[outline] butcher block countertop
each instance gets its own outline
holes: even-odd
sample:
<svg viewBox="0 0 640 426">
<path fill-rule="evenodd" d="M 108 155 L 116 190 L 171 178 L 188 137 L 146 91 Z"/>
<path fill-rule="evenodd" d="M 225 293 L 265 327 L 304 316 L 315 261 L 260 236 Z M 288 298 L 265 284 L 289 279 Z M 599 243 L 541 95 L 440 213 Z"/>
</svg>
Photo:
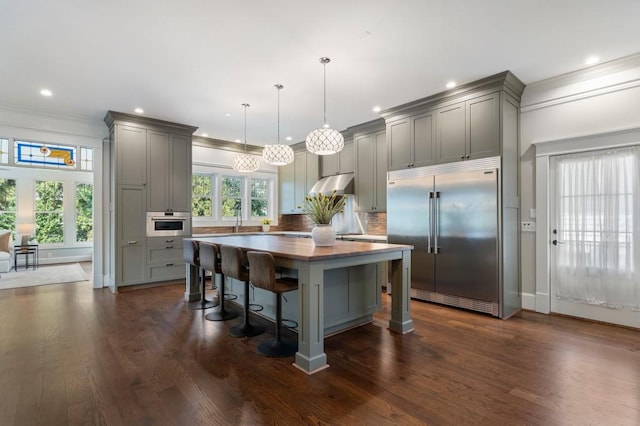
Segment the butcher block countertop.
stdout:
<svg viewBox="0 0 640 426">
<path fill-rule="evenodd" d="M 248 234 L 246 235 L 233 235 L 210 237 L 194 237 L 193 239 L 200 241 L 233 246 L 250 250 L 267 251 L 278 257 L 300 260 L 313 261 L 372 254 L 392 252 L 402 249 L 412 250 L 414 246 L 358 241 L 346 241 L 336 240 L 335 245 L 330 247 L 316 247 L 312 240 L 307 238 L 292 238 L 281 236 L 262 234 Z"/>
</svg>

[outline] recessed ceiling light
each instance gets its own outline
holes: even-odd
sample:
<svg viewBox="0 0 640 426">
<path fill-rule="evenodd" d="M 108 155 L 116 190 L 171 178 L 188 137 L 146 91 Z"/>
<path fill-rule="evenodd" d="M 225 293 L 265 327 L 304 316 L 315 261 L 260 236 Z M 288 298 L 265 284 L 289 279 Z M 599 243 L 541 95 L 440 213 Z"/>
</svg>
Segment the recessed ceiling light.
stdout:
<svg viewBox="0 0 640 426">
<path fill-rule="evenodd" d="M 292 137 L 291 136 L 287 136 L 285 139 L 288 141 L 292 141 Z"/>
<path fill-rule="evenodd" d="M 379 106 L 374 106 L 372 110 L 377 113 L 381 111 L 381 107 Z"/>
<path fill-rule="evenodd" d="M 239 143 L 243 142 L 239 139 L 235 139 L 235 142 Z"/>
<path fill-rule="evenodd" d="M 52 96 L 52 92 L 48 89 L 44 88 L 46 89 L 41 89 L 40 93 L 41 95 L 46 97 L 50 97 Z"/>
<path fill-rule="evenodd" d="M 144 113 L 144 110 L 143 109 L 138 107 L 139 108 L 135 108 L 134 111 L 135 113 L 142 114 Z"/>
<path fill-rule="evenodd" d="M 225 117 L 229 117 L 232 115 L 229 113 L 225 113 Z"/>
<path fill-rule="evenodd" d="M 206 133 L 202 133 L 203 138 L 204 137 L 208 137 L 208 134 Z"/>
<path fill-rule="evenodd" d="M 455 81 L 449 81 L 446 85 L 446 87 L 450 89 L 456 87 L 456 85 L 457 85 Z"/>
<path fill-rule="evenodd" d="M 587 65 L 588 66 L 597 64 L 600 60 L 601 59 L 597 56 L 589 56 L 585 61 L 585 65 Z"/>
</svg>

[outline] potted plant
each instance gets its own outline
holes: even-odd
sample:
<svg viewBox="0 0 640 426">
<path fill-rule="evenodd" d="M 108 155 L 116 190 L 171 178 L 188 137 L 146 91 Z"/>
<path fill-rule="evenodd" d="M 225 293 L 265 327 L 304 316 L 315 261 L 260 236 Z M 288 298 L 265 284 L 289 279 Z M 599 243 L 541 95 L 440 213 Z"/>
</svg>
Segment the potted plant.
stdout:
<svg viewBox="0 0 640 426">
<path fill-rule="evenodd" d="M 337 195 L 335 190 L 331 195 L 325 195 L 318 193 L 312 196 L 306 196 L 303 205 L 301 208 L 309 217 L 315 225 L 312 231 L 312 238 L 316 246 L 332 246 L 335 242 L 335 231 L 331 224 L 332 218 L 338 213 L 343 212 L 346 202 L 344 197 Z"/>
<path fill-rule="evenodd" d="M 271 223 L 272 223 L 272 220 L 268 218 L 264 218 L 261 220 L 262 228 L 263 232 L 269 232 Z"/>
</svg>

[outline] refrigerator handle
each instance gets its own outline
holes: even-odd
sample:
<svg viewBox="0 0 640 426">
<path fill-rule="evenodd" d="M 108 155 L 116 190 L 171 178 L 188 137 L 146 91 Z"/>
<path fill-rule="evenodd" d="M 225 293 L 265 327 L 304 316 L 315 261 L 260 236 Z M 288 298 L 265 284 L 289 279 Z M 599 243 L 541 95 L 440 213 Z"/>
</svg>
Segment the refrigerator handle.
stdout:
<svg viewBox="0 0 640 426">
<path fill-rule="evenodd" d="M 433 227 L 433 204 L 434 192 L 429 190 L 428 211 L 428 217 L 427 240 L 427 253 L 433 253 L 433 248 L 431 242 L 432 233 Z"/>
<path fill-rule="evenodd" d="M 439 226 L 439 206 L 440 192 L 435 190 L 434 195 L 435 200 L 434 207 L 434 215 L 433 213 L 435 223 L 434 232 L 433 231 L 434 237 L 434 254 L 438 254 L 439 252 L 438 240 Z"/>
</svg>

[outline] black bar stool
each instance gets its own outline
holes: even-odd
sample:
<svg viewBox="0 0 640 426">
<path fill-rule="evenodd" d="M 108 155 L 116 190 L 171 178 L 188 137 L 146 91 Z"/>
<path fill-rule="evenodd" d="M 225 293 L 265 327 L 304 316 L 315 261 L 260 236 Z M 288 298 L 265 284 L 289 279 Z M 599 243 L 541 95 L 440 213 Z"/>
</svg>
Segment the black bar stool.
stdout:
<svg viewBox="0 0 640 426">
<path fill-rule="evenodd" d="M 249 282 L 249 273 L 247 266 L 246 255 L 242 249 L 235 247 L 221 245 L 220 248 L 222 260 L 221 264 L 221 268 L 224 275 L 231 277 L 244 282 L 244 321 L 242 325 L 238 326 L 230 327 L 229 331 L 229 335 L 233 337 L 251 337 L 261 334 L 265 331 L 263 327 L 251 325 L 249 315 L 249 291 L 250 287 Z"/>
<path fill-rule="evenodd" d="M 270 291 L 276 294 L 276 313 L 275 336 L 274 340 L 261 343 L 258 347 L 258 352 L 262 355 L 270 357 L 285 357 L 293 355 L 298 351 L 298 341 L 286 340 L 281 338 L 280 330 L 282 325 L 282 294 L 291 291 L 298 289 L 298 280 L 294 278 L 284 277 L 276 279 L 275 274 L 275 262 L 273 257 L 270 253 L 253 251 L 249 251 L 246 253 L 249 263 L 249 267 L 250 279 L 254 286 L 266 290 Z"/>
<path fill-rule="evenodd" d="M 183 240 L 183 254 L 185 263 L 189 264 L 196 267 L 198 272 L 197 280 L 201 282 L 201 300 L 192 302 L 189 303 L 189 308 L 193 310 L 199 310 L 208 309 L 216 306 L 219 304 L 214 301 L 210 301 L 205 298 L 205 271 L 201 268 L 199 256 L 199 245 L 197 241 L 193 240 Z"/>
<path fill-rule="evenodd" d="M 205 314 L 205 320 L 216 321 L 225 321 L 238 317 L 238 313 L 236 312 L 227 311 L 224 306 L 225 298 L 225 276 L 222 271 L 219 246 L 215 244 L 200 242 L 200 263 L 203 269 L 213 272 L 212 281 L 215 282 L 215 274 L 219 274 L 221 277 L 220 285 L 218 289 L 219 310 Z"/>
</svg>

